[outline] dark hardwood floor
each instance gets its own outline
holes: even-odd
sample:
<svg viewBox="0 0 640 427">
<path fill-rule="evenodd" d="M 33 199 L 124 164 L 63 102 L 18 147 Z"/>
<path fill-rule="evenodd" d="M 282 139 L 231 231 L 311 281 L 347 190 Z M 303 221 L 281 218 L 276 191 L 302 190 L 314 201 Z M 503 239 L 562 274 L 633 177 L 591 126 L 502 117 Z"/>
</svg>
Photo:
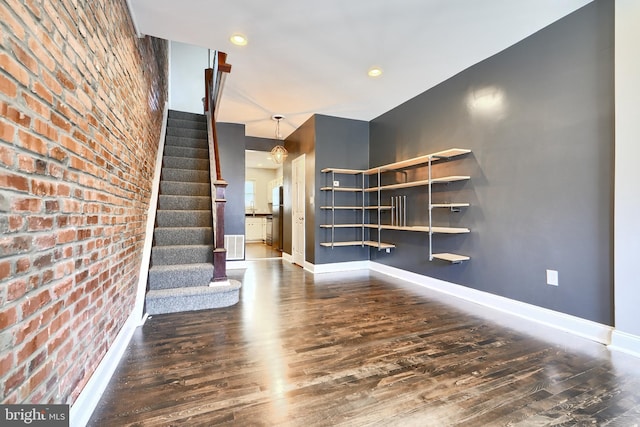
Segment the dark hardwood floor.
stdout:
<svg viewBox="0 0 640 427">
<path fill-rule="evenodd" d="M 255 260 L 264 259 L 279 258 L 282 256 L 282 252 L 275 249 L 270 245 L 266 244 L 262 242 L 247 242 L 245 245 L 245 260 Z"/>
<path fill-rule="evenodd" d="M 605 346 L 495 312 L 382 275 L 365 272 L 315 275 L 280 260 L 253 262 L 244 273 L 229 271 L 243 281 L 240 303 L 230 308 L 153 316 L 136 333 L 89 424 L 93 426 L 201 426 L 224 425 L 255 426 L 512 426 L 636 426 L 640 424 L 640 359 L 610 351 Z"/>
</svg>

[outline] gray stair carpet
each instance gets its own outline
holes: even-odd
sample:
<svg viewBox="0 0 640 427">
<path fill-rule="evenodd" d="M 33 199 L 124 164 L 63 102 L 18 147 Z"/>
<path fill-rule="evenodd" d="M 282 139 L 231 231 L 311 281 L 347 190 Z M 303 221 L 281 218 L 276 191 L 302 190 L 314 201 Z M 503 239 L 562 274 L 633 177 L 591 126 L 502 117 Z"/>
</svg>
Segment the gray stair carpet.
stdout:
<svg viewBox="0 0 640 427">
<path fill-rule="evenodd" d="M 208 145 L 205 115 L 170 111 L 168 119 L 159 195 L 146 298 L 146 312 L 151 315 L 183 311 L 198 310 L 229 306 L 238 302 L 240 284 L 234 281 L 209 287 L 213 274 L 213 237 Z"/>
</svg>

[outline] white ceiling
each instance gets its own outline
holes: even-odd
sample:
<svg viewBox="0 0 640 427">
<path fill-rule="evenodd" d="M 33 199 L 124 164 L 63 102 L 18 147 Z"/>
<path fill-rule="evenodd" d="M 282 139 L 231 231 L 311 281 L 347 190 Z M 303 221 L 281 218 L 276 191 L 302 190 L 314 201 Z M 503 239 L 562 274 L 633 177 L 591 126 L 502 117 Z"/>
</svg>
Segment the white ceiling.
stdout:
<svg viewBox="0 0 640 427">
<path fill-rule="evenodd" d="M 286 116 L 281 125 L 281 133 L 286 137 L 314 113 L 369 121 L 478 62 L 504 49 L 591 1 L 586 0 L 282 0 L 273 3 L 261 0 L 129 0 L 136 25 L 141 33 L 226 52 L 233 67 L 227 78 L 218 117 L 218 121 L 246 124 L 246 135 L 273 138 L 276 128 L 270 116 L 277 113 Z M 240 48 L 229 43 L 230 34 L 238 32 L 245 34 L 250 42 Z M 374 79 L 367 76 L 368 69 L 375 65 L 381 67 L 385 74 Z"/>
</svg>

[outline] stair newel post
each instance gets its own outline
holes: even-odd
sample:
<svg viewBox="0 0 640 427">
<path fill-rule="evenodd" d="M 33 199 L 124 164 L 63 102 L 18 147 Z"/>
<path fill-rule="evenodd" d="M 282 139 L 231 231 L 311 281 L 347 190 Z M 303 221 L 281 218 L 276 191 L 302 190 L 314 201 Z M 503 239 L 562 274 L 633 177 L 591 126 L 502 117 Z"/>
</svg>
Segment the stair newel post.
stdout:
<svg viewBox="0 0 640 427">
<path fill-rule="evenodd" d="M 224 214 L 226 201 L 225 194 L 227 182 L 223 180 L 215 180 L 213 186 L 215 190 L 214 211 L 213 217 L 214 225 L 214 250 L 213 254 L 214 260 L 214 271 L 213 282 L 227 280 L 226 271 L 226 250 L 224 246 Z"/>
<path fill-rule="evenodd" d="M 209 148 L 211 192 L 213 197 L 212 203 L 213 215 L 214 246 L 213 253 L 214 275 L 211 281 L 216 282 L 227 281 L 226 268 L 226 250 L 224 246 L 224 238 L 225 234 L 224 221 L 226 198 L 225 194 L 228 183 L 223 179 L 220 164 L 219 145 L 216 124 L 217 105 L 222 94 L 222 87 L 224 83 L 224 74 L 231 72 L 231 65 L 226 63 L 226 54 L 222 52 L 216 52 L 214 59 L 214 67 L 205 70 L 205 101 L 204 105 L 207 117 Z"/>
</svg>

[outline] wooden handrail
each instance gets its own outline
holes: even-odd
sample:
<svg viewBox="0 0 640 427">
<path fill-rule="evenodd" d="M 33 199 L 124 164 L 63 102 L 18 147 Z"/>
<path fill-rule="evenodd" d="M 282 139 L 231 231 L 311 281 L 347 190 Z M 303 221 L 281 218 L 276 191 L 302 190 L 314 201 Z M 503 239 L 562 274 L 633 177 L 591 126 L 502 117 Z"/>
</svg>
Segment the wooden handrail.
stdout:
<svg viewBox="0 0 640 427">
<path fill-rule="evenodd" d="M 218 137 L 216 127 L 216 119 L 226 75 L 231 71 L 231 65 L 226 63 L 226 53 L 215 51 L 213 68 L 205 69 L 205 93 L 204 104 L 207 121 L 210 165 L 210 173 L 214 237 L 214 251 L 213 255 L 214 267 L 214 275 L 212 281 L 226 281 L 226 250 L 224 246 L 224 210 L 226 201 L 225 194 L 227 183 L 222 177 L 220 161 Z"/>
</svg>

